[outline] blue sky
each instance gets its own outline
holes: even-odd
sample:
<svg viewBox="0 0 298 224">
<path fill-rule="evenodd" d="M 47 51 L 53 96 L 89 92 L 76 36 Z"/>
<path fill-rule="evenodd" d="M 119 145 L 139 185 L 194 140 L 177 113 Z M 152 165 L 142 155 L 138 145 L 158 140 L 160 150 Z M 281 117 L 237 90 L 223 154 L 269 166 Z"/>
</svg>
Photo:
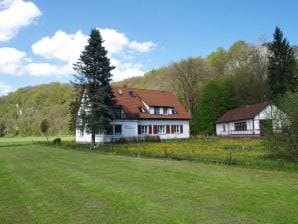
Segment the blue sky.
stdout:
<svg viewBox="0 0 298 224">
<path fill-rule="evenodd" d="M 140 75 L 147 71 L 187 57 L 205 56 L 220 47 L 228 48 L 236 41 L 241 39 L 253 44 L 259 44 L 260 40 L 265 38 L 270 41 L 276 25 L 280 26 L 291 44 L 298 44 L 298 31 L 297 27 L 298 15 L 298 1 L 292 0 L 249 0 L 225 0 L 212 1 L 186 0 L 150 0 L 145 1 L 139 0 L 80 1 L 36 0 L 0 0 L 0 96 L 20 87 L 55 81 L 68 82 L 72 79 L 72 64 L 78 56 L 85 43 L 91 28 L 99 28 L 102 34 L 112 62 L 116 66 L 113 79 L 118 80 L 133 76 Z"/>
</svg>

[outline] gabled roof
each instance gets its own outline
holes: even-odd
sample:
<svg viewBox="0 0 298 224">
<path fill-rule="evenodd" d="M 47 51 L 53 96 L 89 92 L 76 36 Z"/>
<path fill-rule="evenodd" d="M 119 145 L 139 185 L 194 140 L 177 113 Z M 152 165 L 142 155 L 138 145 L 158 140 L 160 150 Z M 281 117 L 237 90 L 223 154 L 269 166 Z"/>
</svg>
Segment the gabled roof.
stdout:
<svg viewBox="0 0 298 224">
<path fill-rule="evenodd" d="M 222 123 L 236 121 L 240 120 L 244 120 L 253 119 L 256 115 L 270 104 L 269 102 L 265 102 L 257 104 L 251 105 L 250 105 L 234 109 L 228 111 L 215 122 L 218 123 Z"/>
<path fill-rule="evenodd" d="M 127 117 L 131 119 L 174 119 L 187 120 L 192 119 L 190 115 L 178 100 L 174 94 L 168 91 L 163 91 L 142 89 L 122 87 L 113 87 L 113 91 L 115 96 L 115 105 L 121 106 L 122 109 Z M 149 113 L 143 103 L 143 102 L 149 106 L 165 107 L 176 108 L 177 113 L 169 115 L 163 115 L 149 114 Z M 141 108 L 143 108 L 145 112 L 141 112 Z"/>
</svg>

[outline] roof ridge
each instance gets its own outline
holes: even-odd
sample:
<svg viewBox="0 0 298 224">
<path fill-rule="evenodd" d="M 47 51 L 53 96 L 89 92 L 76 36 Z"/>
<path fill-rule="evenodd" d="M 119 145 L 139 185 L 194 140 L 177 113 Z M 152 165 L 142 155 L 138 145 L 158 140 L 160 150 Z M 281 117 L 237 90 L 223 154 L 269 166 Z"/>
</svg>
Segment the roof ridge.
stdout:
<svg viewBox="0 0 298 224">
<path fill-rule="evenodd" d="M 148 91 L 152 91 L 163 92 L 167 92 L 173 94 L 174 94 L 174 93 L 168 90 L 162 90 L 148 89 L 141 88 L 129 87 L 118 86 L 115 86 L 111 88 L 115 88 L 130 89 L 143 90 Z"/>
</svg>

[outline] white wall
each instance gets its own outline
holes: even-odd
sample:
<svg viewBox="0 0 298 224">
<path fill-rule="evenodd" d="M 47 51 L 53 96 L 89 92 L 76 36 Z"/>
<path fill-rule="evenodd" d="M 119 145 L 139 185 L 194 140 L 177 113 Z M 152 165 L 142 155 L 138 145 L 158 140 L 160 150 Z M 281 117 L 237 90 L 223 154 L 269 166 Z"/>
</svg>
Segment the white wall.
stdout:
<svg viewBox="0 0 298 224">
<path fill-rule="evenodd" d="M 122 135 L 106 135 L 102 134 L 96 135 L 95 141 L 98 142 L 109 142 L 115 139 L 123 137 L 134 137 L 138 136 L 138 121 L 136 120 L 115 120 L 110 124 L 117 124 L 122 125 Z M 76 142 L 91 142 L 91 134 L 87 134 L 85 131 L 82 137 L 80 134 L 80 130 L 77 129 L 76 132 Z"/>
<path fill-rule="evenodd" d="M 190 138 L 189 121 L 187 120 L 133 120 L 116 120 L 110 123 L 113 124 L 118 124 L 122 125 L 122 135 L 96 135 L 96 142 L 109 142 L 115 139 L 122 137 L 138 137 L 138 125 L 183 125 L 183 133 L 163 134 L 153 134 L 155 135 L 159 135 L 161 139 L 185 138 Z M 91 135 L 84 132 L 83 136 L 80 135 L 80 131 L 76 129 L 76 142 L 90 142 L 91 140 Z M 143 136 L 147 136 L 145 135 L 140 135 Z"/>
<path fill-rule="evenodd" d="M 239 121 L 231 122 L 216 124 L 216 135 L 220 136 L 235 135 L 247 134 L 251 135 L 254 134 L 253 125 L 253 119 L 249 119 L 251 120 L 243 120 Z M 247 124 L 247 130 L 245 131 L 235 131 L 234 124 L 234 123 L 238 122 L 246 122 Z M 223 127 L 225 124 L 225 132 L 223 128 Z"/>
</svg>

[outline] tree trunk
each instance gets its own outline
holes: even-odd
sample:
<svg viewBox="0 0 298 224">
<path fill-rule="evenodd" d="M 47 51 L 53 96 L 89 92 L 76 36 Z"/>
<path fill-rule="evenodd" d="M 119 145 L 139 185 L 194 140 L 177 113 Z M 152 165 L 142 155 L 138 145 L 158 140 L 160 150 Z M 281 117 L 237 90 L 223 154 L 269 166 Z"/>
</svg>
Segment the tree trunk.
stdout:
<svg viewBox="0 0 298 224">
<path fill-rule="evenodd" d="M 92 133 L 91 136 L 91 149 L 94 149 L 96 145 L 94 144 L 96 144 L 95 141 L 95 133 Z"/>
</svg>

